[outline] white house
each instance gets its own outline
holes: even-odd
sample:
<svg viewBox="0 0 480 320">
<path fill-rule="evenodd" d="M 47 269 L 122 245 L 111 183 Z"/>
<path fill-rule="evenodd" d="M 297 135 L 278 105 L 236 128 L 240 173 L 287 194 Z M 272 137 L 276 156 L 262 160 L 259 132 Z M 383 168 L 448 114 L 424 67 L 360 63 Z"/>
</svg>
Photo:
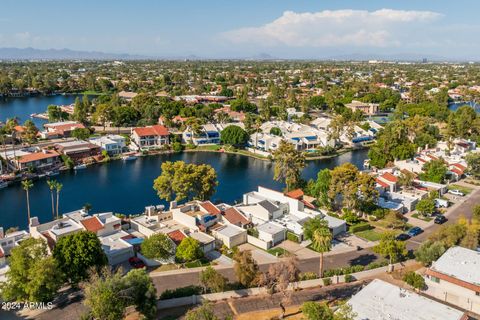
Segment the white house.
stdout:
<svg viewBox="0 0 480 320">
<path fill-rule="evenodd" d="M 91 143 L 99 146 L 104 150 L 110 155 L 117 155 L 122 153 L 126 146 L 125 140 L 126 141 L 125 137 L 124 137 L 120 135 L 115 135 L 111 134 L 113 135 L 108 135 L 89 139 L 90 144 Z"/>
<path fill-rule="evenodd" d="M 463 312 L 415 293 L 396 286 L 378 279 L 375 279 L 352 297 L 347 303 L 352 307 L 352 311 L 356 314 L 354 320 L 384 320 L 388 319 L 403 320 L 465 320 Z"/>
<path fill-rule="evenodd" d="M 228 224 L 213 230 L 212 231 L 213 236 L 222 242 L 226 246 L 229 248 L 232 248 L 247 242 L 247 231 L 242 228 L 232 224 Z"/>
<path fill-rule="evenodd" d="M 427 287 L 426 293 L 437 299 L 475 313 L 480 315 L 480 252 L 460 247 L 452 247 L 445 252 L 425 273 L 425 279 Z"/>
</svg>

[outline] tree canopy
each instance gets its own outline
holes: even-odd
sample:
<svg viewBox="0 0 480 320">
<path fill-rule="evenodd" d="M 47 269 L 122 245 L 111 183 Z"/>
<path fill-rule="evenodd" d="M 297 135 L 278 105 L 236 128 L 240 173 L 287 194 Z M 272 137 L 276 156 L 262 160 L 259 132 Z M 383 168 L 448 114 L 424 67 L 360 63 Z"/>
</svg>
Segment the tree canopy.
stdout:
<svg viewBox="0 0 480 320">
<path fill-rule="evenodd" d="M 144 257 L 151 259 L 155 259 L 164 260 L 169 258 L 174 255 L 174 246 L 172 242 L 168 236 L 162 233 L 158 233 L 152 235 L 145 239 L 141 245 L 141 252 Z"/>
<path fill-rule="evenodd" d="M 249 137 L 248 133 L 243 129 L 240 127 L 236 125 L 230 125 L 221 131 L 221 139 L 222 143 L 226 144 L 235 145 L 244 145 L 248 141 Z"/>
<path fill-rule="evenodd" d="M 195 239 L 191 237 L 185 237 L 178 246 L 176 250 L 176 257 L 180 260 L 186 262 L 194 261 L 203 257 L 203 251 L 201 250 L 200 243 Z"/>
</svg>

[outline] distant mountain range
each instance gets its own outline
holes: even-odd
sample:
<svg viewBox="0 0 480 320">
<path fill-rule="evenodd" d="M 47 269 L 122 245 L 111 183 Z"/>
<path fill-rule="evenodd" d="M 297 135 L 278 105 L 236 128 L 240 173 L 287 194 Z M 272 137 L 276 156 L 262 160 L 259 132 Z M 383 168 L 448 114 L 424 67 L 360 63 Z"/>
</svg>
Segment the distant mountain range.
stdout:
<svg viewBox="0 0 480 320">
<path fill-rule="evenodd" d="M 267 53 L 260 53 L 255 55 L 242 57 L 202 57 L 194 55 L 176 56 L 156 56 L 108 53 L 95 51 L 81 51 L 66 49 L 37 49 L 29 47 L 30 48 L 0 48 L 0 60 L 158 60 L 216 60 L 214 59 L 226 60 L 230 59 L 235 60 L 263 61 L 268 60 L 290 60 L 287 58 L 275 57 Z M 302 58 L 296 60 L 325 60 L 348 61 L 366 61 L 373 60 L 396 61 L 421 61 L 425 58 L 429 61 L 466 61 L 470 60 L 461 58 L 455 59 L 432 55 L 426 55 L 411 53 L 385 54 L 352 53 L 350 54 L 325 56 L 319 57 Z"/>
<path fill-rule="evenodd" d="M 135 60 L 148 59 L 149 57 L 140 55 L 120 54 L 115 54 L 92 51 L 79 51 L 67 49 L 37 49 L 29 47 L 27 48 L 0 48 L 0 59 L 3 60 Z"/>
</svg>

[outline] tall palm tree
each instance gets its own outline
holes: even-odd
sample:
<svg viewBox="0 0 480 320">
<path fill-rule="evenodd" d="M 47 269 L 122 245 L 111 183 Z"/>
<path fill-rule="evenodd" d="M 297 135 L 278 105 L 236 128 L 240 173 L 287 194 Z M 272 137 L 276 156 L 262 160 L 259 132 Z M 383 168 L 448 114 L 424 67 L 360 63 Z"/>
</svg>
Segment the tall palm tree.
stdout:
<svg viewBox="0 0 480 320">
<path fill-rule="evenodd" d="M 22 182 L 22 186 L 25 191 L 26 191 L 27 209 L 27 219 L 28 217 L 27 226 L 31 225 L 30 224 L 30 220 L 31 216 L 30 211 L 29 192 L 29 189 L 33 187 L 33 182 L 30 180 L 25 180 L 23 181 Z"/>
<path fill-rule="evenodd" d="M 58 220 L 59 216 L 59 196 L 60 192 L 64 185 L 58 182 L 57 182 L 55 183 L 56 195 L 56 217 Z"/>
<path fill-rule="evenodd" d="M 7 137 L 6 133 L 0 132 L 0 140 L 3 146 L 4 152 L 4 157 L 6 165 L 5 166 L 5 173 L 8 173 L 8 163 L 7 152 L 6 143 Z"/>
<path fill-rule="evenodd" d="M 320 253 L 320 257 L 319 276 L 321 279 L 323 276 L 323 267 L 324 253 L 331 251 L 331 243 L 333 236 L 327 225 L 318 227 L 313 233 L 312 240 L 312 248 Z"/>
<path fill-rule="evenodd" d="M 54 180 L 47 180 L 47 184 L 50 190 L 51 196 L 52 214 L 52 219 L 55 220 L 55 213 L 54 196 L 54 191 L 56 187 L 56 183 L 58 183 Z"/>
</svg>

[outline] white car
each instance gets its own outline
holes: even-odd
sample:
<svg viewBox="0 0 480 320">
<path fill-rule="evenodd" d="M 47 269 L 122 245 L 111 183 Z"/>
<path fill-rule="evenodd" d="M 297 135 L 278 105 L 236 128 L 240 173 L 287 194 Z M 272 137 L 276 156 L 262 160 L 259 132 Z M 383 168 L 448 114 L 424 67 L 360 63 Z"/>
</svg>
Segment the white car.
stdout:
<svg viewBox="0 0 480 320">
<path fill-rule="evenodd" d="M 464 193 L 457 189 L 451 189 L 453 190 L 448 190 L 448 193 L 459 196 L 463 196 L 465 195 Z"/>
</svg>

